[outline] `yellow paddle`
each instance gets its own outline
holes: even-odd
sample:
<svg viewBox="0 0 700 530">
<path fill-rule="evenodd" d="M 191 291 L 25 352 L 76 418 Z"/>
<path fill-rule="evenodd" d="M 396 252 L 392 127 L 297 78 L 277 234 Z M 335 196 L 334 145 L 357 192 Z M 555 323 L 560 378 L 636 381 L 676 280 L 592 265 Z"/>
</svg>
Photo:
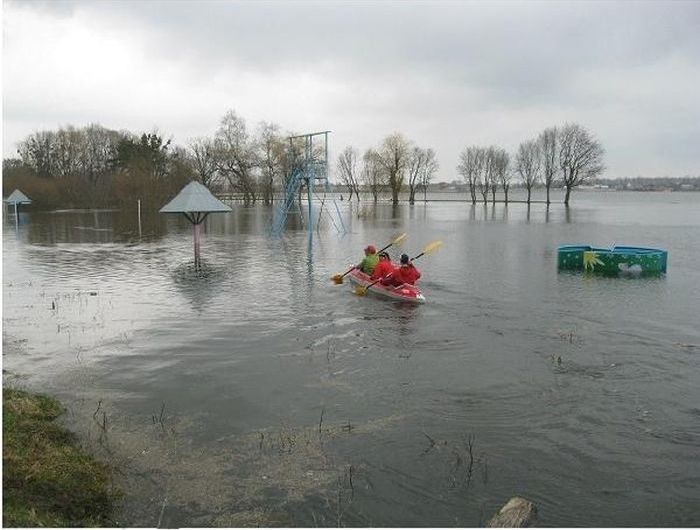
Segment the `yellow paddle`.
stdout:
<svg viewBox="0 0 700 530">
<path fill-rule="evenodd" d="M 384 251 L 394 245 L 398 245 L 402 243 L 406 239 L 407 235 L 403 233 L 398 236 L 390 243 L 378 251 L 378 253 Z M 348 271 L 343 274 L 336 274 L 330 279 L 336 284 L 342 284 L 345 276 L 354 270 L 358 266 L 352 266 Z"/>
<path fill-rule="evenodd" d="M 434 241 L 425 246 L 422 252 L 409 260 L 411 262 L 427 254 L 429 254 L 435 251 L 442 245 L 442 241 Z M 374 285 L 379 282 L 383 279 L 391 277 L 392 273 L 376 280 L 364 287 L 362 286 L 355 286 L 354 293 L 360 296 L 364 296 L 369 289 Z"/>
</svg>

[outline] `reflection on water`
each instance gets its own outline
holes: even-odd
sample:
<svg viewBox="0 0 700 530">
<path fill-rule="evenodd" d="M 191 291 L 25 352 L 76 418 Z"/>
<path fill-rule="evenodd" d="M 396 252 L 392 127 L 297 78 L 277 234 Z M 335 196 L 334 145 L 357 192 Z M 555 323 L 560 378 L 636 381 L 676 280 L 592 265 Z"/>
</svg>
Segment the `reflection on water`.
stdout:
<svg viewBox="0 0 700 530">
<path fill-rule="evenodd" d="M 182 263 L 173 269 L 172 273 L 173 283 L 178 289 L 190 302 L 194 310 L 201 313 L 206 304 L 210 302 L 223 283 L 228 272 L 223 266 L 208 263 L 207 261 L 201 260 L 199 266 L 195 266 L 194 261 Z"/>
<path fill-rule="evenodd" d="M 127 493 L 119 523 L 128 526 L 292 526 L 478 526 L 512 495 L 521 494 L 536 502 L 544 526 L 698 526 L 699 432 L 697 297 L 700 215 L 695 194 L 650 194 L 580 194 L 569 210 L 553 205 L 442 203 L 340 203 L 349 233 L 341 236 L 324 222 L 309 241 L 303 220 L 296 216 L 281 239 L 267 238 L 271 209 L 236 206 L 231 214 L 211 216 L 204 225 L 201 271 L 193 268 L 191 227 L 186 219 L 143 212 L 141 238 L 135 211 L 28 212 L 19 226 L 3 233 L 3 356 L 6 382 L 57 394 L 71 409 L 65 419 L 95 450 L 124 471 L 118 477 Z M 419 307 L 353 295 L 350 284 L 334 285 L 329 278 L 357 262 L 366 243 L 382 246 L 404 231 L 409 235 L 405 245 L 390 252 L 414 254 L 432 240 L 443 240 L 441 251 L 421 259 L 422 287 L 429 302 Z M 556 247 L 576 243 L 610 247 L 613 243 L 668 248 L 669 275 L 659 278 L 606 278 L 556 273 Z M 108 420 L 105 429 L 92 420 L 98 403 Z"/>
</svg>

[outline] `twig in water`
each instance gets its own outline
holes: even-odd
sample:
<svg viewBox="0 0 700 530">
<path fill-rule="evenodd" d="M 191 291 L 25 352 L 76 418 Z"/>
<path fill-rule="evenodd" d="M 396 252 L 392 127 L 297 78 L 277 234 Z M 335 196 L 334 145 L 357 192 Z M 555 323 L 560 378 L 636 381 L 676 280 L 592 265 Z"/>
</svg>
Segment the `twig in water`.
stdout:
<svg viewBox="0 0 700 530">
<path fill-rule="evenodd" d="M 430 446 L 426 449 L 424 450 L 424 454 L 428 453 L 430 451 L 434 448 L 436 444 L 435 440 L 428 435 L 428 434 L 423 431 L 422 430 L 422 434 L 429 440 L 430 444 Z"/>
<path fill-rule="evenodd" d="M 341 526 L 342 517 L 343 513 L 342 506 L 342 495 L 341 486 L 342 486 L 340 477 L 338 478 L 337 501 L 336 520 L 337 518 L 337 527 Z"/>
<path fill-rule="evenodd" d="M 155 414 L 152 414 L 152 420 L 153 424 L 159 423 L 164 433 L 165 431 L 163 420 L 163 415 L 165 407 L 165 403 L 163 401 L 159 417 L 157 418 Z"/>
<path fill-rule="evenodd" d="M 160 528 L 166 505 L 167 501 L 167 497 L 165 497 L 163 501 L 157 525 L 155 526 L 158 528 Z"/>
<path fill-rule="evenodd" d="M 97 414 L 100 410 L 102 402 L 102 400 L 100 400 L 99 399 L 97 408 L 93 414 L 93 418 L 96 419 Z"/>
<path fill-rule="evenodd" d="M 159 422 L 163 431 L 165 431 L 163 421 L 163 415 L 165 407 L 165 402 L 163 402 L 162 405 L 160 414 L 159 418 Z"/>
<path fill-rule="evenodd" d="M 469 435 L 465 443 L 468 452 L 469 458 L 469 463 L 467 469 L 467 487 L 469 486 L 472 476 L 474 460 L 473 449 L 473 444 L 475 439 L 475 435 Z"/>
<path fill-rule="evenodd" d="M 322 433 L 322 428 L 323 418 L 325 410 L 325 407 L 323 407 L 321 413 L 318 430 L 319 434 L 319 439 Z"/>
</svg>

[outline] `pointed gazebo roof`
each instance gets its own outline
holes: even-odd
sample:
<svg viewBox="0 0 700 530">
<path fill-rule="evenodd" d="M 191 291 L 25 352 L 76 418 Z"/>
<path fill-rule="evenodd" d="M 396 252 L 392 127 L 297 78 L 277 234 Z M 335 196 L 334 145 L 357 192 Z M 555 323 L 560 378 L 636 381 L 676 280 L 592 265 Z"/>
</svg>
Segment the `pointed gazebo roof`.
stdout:
<svg viewBox="0 0 700 530">
<path fill-rule="evenodd" d="M 13 204 L 31 204 L 32 201 L 22 192 L 18 189 L 16 189 L 4 200 L 6 203 Z"/>
<path fill-rule="evenodd" d="M 200 233 L 201 225 L 210 213 L 216 213 L 231 212 L 232 208 L 228 206 L 213 196 L 207 187 L 196 181 L 192 181 L 187 185 L 168 203 L 160 209 L 160 213 L 173 213 L 182 214 L 193 224 L 194 238 L 194 257 L 195 267 L 199 268 L 201 264 L 200 257 Z"/>
<path fill-rule="evenodd" d="M 207 187 L 196 181 L 192 181 L 180 191 L 180 193 L 168 203 L 160 209 L 160 213 L 181 213 L 186 214 L 224 212 L 231 212 L 231 208 L 212 195 Z"/>
</svg>

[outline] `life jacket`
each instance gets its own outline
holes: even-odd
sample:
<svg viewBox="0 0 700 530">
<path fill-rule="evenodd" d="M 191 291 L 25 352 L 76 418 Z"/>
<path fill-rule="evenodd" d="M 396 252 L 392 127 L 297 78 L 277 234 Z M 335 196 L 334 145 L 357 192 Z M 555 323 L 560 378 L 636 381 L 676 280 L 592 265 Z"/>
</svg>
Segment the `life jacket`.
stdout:
<svg viewBox="0 0 700 530">
<path fill-rule="evenodd" d="M 395 270 L 392 276 L 392 285 L 399 286 L 405 283 L 410 285 L 414 285 L 417 280 L 421 277 L 421 273 L 410 262 L 409 264 L 401 266 Z"/>
<path fill-rule="evenodd" d="M 388 260 L 382 260 L 380 259 L 373 272 L 371 276 L 372 279 L 375 280 L 382 278 L 393 272 L 395 270 L 395 266 Z"/>
<path fill-rule="evenodd" d="M 370 275 L 373 273 L 374 269 L 379 261 L 379 256 L 375 252 L 375 254 L 367 254 L 360 264 L 360 269 L 366 274 Z"/>
</svg>

